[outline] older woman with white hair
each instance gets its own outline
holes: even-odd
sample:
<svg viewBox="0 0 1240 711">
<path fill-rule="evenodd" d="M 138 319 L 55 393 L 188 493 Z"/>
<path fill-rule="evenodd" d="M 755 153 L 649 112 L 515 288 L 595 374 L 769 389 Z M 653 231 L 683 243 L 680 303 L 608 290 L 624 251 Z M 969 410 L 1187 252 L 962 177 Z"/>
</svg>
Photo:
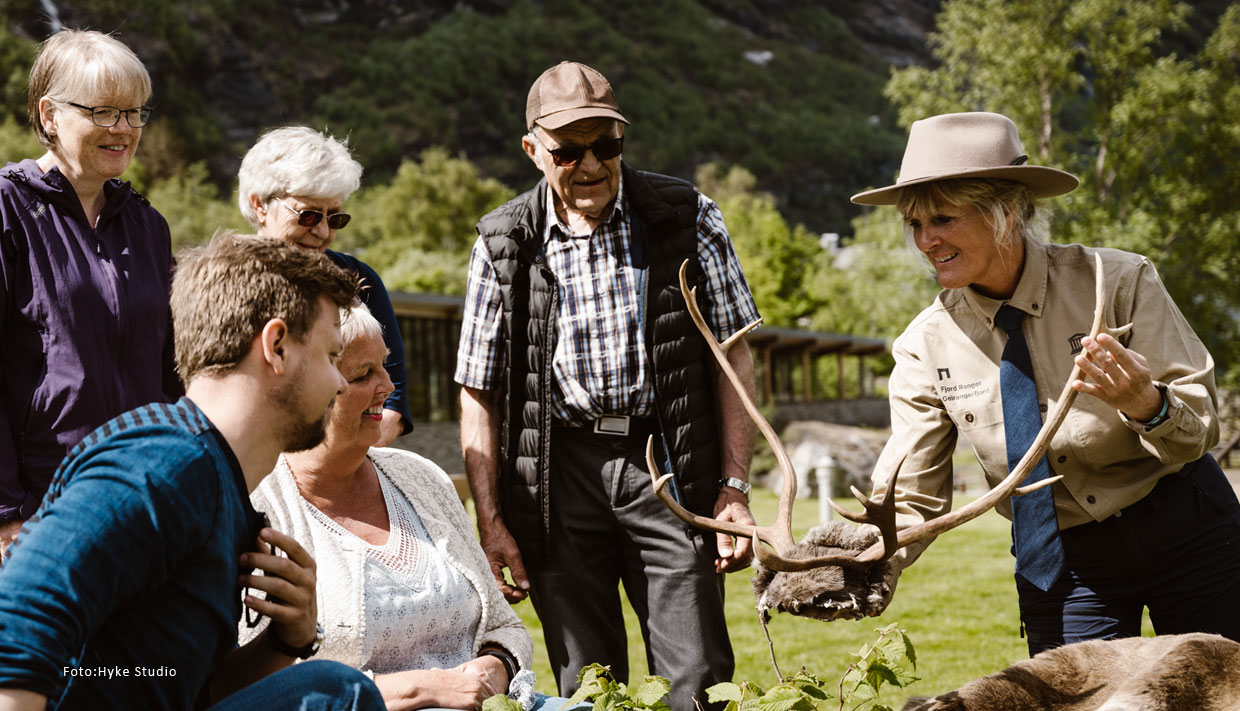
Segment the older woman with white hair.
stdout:
<svg viewBox="0 0 1240 711">
<path fill-rule="evenodd" d="M 304 126 L 288 126 L 268 131 L 245 155 L 240 168 L 238 202 L 242 214 L 263 236 L 278 237 L 298 247 L 326 253 L 335 264 L 358 274 L 362 281 L 361 299 L 382 325 L 388 356 L 384 366 L 395 387 L 383 405 L 379 446 L 387 446 L 398 436 L 412 430 L 412 419 L 406 393 L 405 353 L 398 323 L 383 281 L 373 269 L 355 257 L 328 249 L 338 231 L 350 222 L 351 216 L 342 210 L 343 204 L 360 185 L 362 166 L 351 157 L 346 143 Z"/>
<path fill-rule="evenodd" d="M 907 236 L 932 267 L 943 290 L 892 345 L 896 364 L 889 382 L 892 435 L 874 472 L 877 496 L 894 473 L 900 527 L 946 514 L 952 506 L 952 454 L 959 437 L 965 434 L 992 486 L 1005 477 L 1030 447 L 1049 409 L 1053 409 L 1076 364 L 1084 375 L 1070 384 L 1079 396 L 1025 484 L 1051 479 L 1052 484 L 1000 504 L 999 512 L 1012 519 L 1015 572 L 1022 626 L 1031 653 L 1079 640 L 1140 635 L 1143 608 L 1147 608 L 1157 633 L 1212 632 L 1240 639 L 1240 502 L 1208 450 L 1218 441 L 1217 400 L 1211 356 L 1173 302 L 1148 258 L 1118 250 L 1045 243 L 1046 213 L 1037 200 L 1072 192 L 1079 180 L 1062 170 L 1028 164 L 1013 122 L 1000 114 L 978 112 L 935 116 L 913 123 L 897 183 L 853 196 L 856 204 L 895 205 L 904 216 Z M 1105 318 L 1114 331 L 1091 338 L 1096 257 L 1105 277 Z M 912 563 L 927 542 L 898 553 L 895 570 Z"/>
<path fill-rule="evenodd" d="M 266 513 L 273 527 L 295 538 L 317 561 L 319 621 L 326 633 L 316 658 L 339 661 L 372 674 L 390 710 L 425 708 L 477 709 L 487 697 L 508 691 L 517 671 L 531 667 L 531 637 L 495 585 L 485 556 L 472 533 L 472 526 L 448 476 L 431 461 L 405 450 L 373 448 L 380 435 L 380 409 L 393 387 L 383 367 L 386 351 L 379 324 L 361 304 L 342 311 L 342 354 L 337 366 L 349 384 L 337 397 L 323 443 L 308 451 L 282 454 L 275 470 L 250 496 L 255 508 Z M 563 701 L 537 695 L 536 706 L 549 711 Z M 241 623 L 242 643 L 262 631 Z"/>
<path fill-rule="evenodd" d="M 151 79 L 140 59 L 120 41 L 98 32 L 64 30 L 43 41 L 29 75 L 28 117 L 45 152 L 41 157 L 8 164 L 0 173 L 0 458 L 0 551 L 5 550 L 23 522 L 35 512 L 61 459 L 90 431 L 121 413 L 148 403 L 176 399 L 182 390 L 173 365 L 169 296 L 173 263 L 168 225 L 162 216 L 120 176 L 131 162 L 150 116 Z"/>
</svg>

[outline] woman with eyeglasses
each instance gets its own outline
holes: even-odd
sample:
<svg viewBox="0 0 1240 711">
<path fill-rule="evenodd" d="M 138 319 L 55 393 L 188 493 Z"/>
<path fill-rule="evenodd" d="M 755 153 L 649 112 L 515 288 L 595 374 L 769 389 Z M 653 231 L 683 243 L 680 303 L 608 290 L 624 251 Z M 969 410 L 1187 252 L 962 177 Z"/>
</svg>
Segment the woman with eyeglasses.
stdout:
<svg viewBox="0 0 1240 711">
<path fill-rule="evenodd" d="M 23 522 L 35 512 L 60 461 L 85 435 L 113 417 L 147 403 L 176 399 L 182 390 L 173 365 L 169 297 L 173 261 L 168 224 L 121 176 L 133 158 L 144 126 L 150 118 L 151 79 L 139 58 L 120 41 L 98 32 L 65 30 L 47 39 L 38 50 L 28 83 L 28 114 L 45 155 L 8 164 L 0 172 L 0 388 L 0 550 L 6 550 Z"/>
<path fill-rule="evenodd" d="M 403 343 L 393 308 L 382 280 L 373 269 L 355 257 L 328 249 L 338 231 L 349 223 L 350 215 L 342 210 L 343 203 L 360 185 L 362 166 L 351 157 L 346 143 L 305 126 L 288 126 L 269 131 L 245 154 L 239 173 L 238 203 L 242 214 L 262 236 L 279 237 L 297 247 L 324 252 L 335 264 L 358 274 L 362 281 L 361 299 L 382 326 L 388 354 L 384 367 L 395 388 L 383 405 L 380 437 L 376 446 L 386 447 L 398 436 L 412 430 L 412 421 L 405 390 L 405 361 Z"/>
</svg>

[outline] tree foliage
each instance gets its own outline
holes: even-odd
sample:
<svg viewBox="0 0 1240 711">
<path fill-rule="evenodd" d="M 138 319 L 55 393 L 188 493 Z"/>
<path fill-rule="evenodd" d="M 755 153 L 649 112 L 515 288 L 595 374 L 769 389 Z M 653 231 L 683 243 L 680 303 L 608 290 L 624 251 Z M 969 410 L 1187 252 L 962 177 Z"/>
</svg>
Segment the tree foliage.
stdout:
<svg viewBox="0 0 1240 711">
<path fill-rule="evenodd" d="M 436 147 L 423 152 L 417 161 L 405 160 L 390 182 L 364 189 L 348 203 L 348 210 L 356 216 L 347 229 L 338 234 L 338 248 L 355 252 L 382 274 L 388 289 L 463 295 L 466 284 L 468 256 L 476 238 L 475 224 L 482 215 L 513 197 L 514 191 L 493 178 L 482 178 L 476 165 L 462 157 L 452 158 L 444 147 Z"/>
<path fill-rule="evenodd" d="M 244 233 L 253 231 L 242 217 L 236 204 L 222 199 L 210 179 L 204 162 L 195 162 L 173 176 L 151 182 L 142 188 L 145 195 L 169 224 L 174 252 L 205 243 L 219 230 L 230 229 Z M 142 164 L 134 160 L 130 169 L 142 172 Z M 138 179 L 134 179 L 135 188 L 141 183 Z"/>
<path fill-rule="evenodd" d="M 1240 293 L 1233 284 L 1240 262 L 1240 205 L 1235 199 L 1240 170 L 1230 157 L 1240 150 L 1240 4 L 1234 4 L 1220 16 L 1212 35 L 1198 54 L 1182 58 L 1165 50 L 1168 35 L 1186 28 L 1191 8 L 1173 0 L 1050 0 L 1038 3 L 1012 3 L 1001 0 L 947 0 L 929 43 L 942 65 L 933 69 L 914 67 L 893 72 L 885 93 L 898 105 L 900 123 L 947 111 L 984 110 L 1004 113 L 1015 121 L 1035 162 L 1066 169 L 1083 178 L 1080 190 L 1051 204 L 1058 210 L 1052 236 L 1057 240 L 1126 249 L 1147 255 L 1158 267 L 1164 283 L 1225 372 L 1240 362 Z"/>
<path fill-rule="evenodd" d="M 807 281 L 825 257 L 815 237 L 802 225 L 789 223 L 779 211 L 772 195 L 755 190 L 755 177 L 744 168 L 733 166 L 725 173 L 720 165 L 710 162 L 697 170 L 697 183 L 700 191 L 716 200 L 724 217 L 741 265 L 765 324 L 773 326 L 794 327 L 804 324 L 818 307 L 807 291 Z"/>
</svg>

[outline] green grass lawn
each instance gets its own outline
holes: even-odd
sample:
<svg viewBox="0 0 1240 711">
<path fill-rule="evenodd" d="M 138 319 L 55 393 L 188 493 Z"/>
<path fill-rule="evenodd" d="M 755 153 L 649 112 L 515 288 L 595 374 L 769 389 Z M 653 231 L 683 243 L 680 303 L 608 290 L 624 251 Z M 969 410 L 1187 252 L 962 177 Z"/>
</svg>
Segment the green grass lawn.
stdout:
<svg viewBox="0 0 1240 711">
<path fill-rule="evenodd" d="M 993 512 L 988 513 L 940 537 L 902 577 L 890 606 L 881 617 L 858 621 L 825 622 L 780 614 L 774 616 L 769 626 L 781 670 L 789 675 L 802 666 L 823 678 L 837 679 L 846 669 L 851 655 L 876 637 L 874 629 L 896 621 L 906 630 L 917 651 L 919 681 L 910 686 L 907 694 L 895 689 L 884 694 L 884 702 L 899 709 L 907 696 L 933 696 L 998 670 L 1028 655 L 1025 641 L 1021 637 L 1010 547 L 1010 522 Z M 750 680 L 767 688 L 777 680 L 754 605 L 749 570 L 728 576 L 726 586 L 728 626 L 736 658 L 736 680 Z M 546 660 L 539 621 L 528 601 L 514 607 L 534 638 L 535 666 L 541 692 L 555 693 L 555 685 Z M 647 673 L 644 648 L 636 620 L 626 602 L 625 611 L 629 639 L 632 679 Z M 755 489 L 752 509 L 759 523 L 773 522 L 777 499 L 774 493 Z M 799 502 L 800 519 L 794 518 L 794 534 L 798 539 L 817 519 L 817 501 L 807 499 Z M 857 502 L 840 500 L 843 505 L 858 510 Z"/>
</svg>

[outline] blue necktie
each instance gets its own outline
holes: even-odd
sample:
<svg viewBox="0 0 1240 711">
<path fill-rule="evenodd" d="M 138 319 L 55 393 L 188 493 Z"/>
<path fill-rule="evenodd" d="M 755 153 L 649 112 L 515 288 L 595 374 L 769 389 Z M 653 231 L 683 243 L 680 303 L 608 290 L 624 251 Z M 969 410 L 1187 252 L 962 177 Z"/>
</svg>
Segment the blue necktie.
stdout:
<svg viewBox="0 0 1240 711">
<path fill-rule="evenodd" d="M 1009 472 L 1015 468 L 1034 441 L 1042 423 L 1030 354 L 1020 325 L 1026 313 L 1005 303 L 995 316 L 995 323 L 1008 333 L 1008 341 L 1002 353 L 1000 368 L 1000 385 Z M 1058 577 L 1065 562 L 1051 487 L 1047 486 L 1025 495 L 1012 497 L 1013 536 L 1016 559 L 1016 572 L 1041 590 L 1048 590 Z M 1049 475 L 1048 459 L 1044 455 L 1022 484 L 1027 485 L 1046 479 Z"/>
</svg>

